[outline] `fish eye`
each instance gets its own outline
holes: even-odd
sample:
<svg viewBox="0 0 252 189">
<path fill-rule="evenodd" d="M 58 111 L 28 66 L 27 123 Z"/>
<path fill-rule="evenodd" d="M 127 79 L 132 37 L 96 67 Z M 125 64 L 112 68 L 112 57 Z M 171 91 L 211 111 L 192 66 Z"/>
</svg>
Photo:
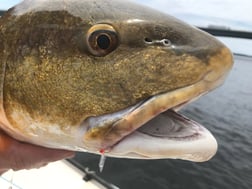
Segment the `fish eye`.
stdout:
<svg viewBox="0 0 252 189">
<path fill-rule="evenodd" d="M 88 30 L 86 40 L 89 52 L 93 55 L 96 56 L 101 56 L 99 57 L 105 56 L 113 51 L 118 47 L 119 41 L 118 35 L 116 31 L 111 25 L 105 24 L 98 24 L 93 26 Z"/>
</svg>

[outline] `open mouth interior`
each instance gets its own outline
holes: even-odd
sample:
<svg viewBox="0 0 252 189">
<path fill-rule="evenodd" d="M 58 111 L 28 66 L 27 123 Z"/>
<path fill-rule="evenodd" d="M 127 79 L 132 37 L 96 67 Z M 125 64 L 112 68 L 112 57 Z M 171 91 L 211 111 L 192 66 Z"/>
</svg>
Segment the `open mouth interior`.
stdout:
<svg viewBox="0 0 252 189">
<path fill-rule="evenodd" d="M 123 138 L 110 149 L 110 153 L 118 157 L 122 156 L 130 158 L 143 159 L 163 159 L 168 158 L 177 159 L 181 159 L 199 162 L 206 161 L 210 159 L 216 152 L 217 148 L 217 143 L 215 139 L 209 131 L 204 127 L 200 124 L 184 116 L 177 112 L 172 109 L 170 109 L 155 117 L 128 135 Z"/>
<path fill-rule="evenodd" d="M 172 140 L 194 140 L 201 136 L 200 135 L 199 130 L 200 130 L 202 126 L 195 122 L 176 112 L 171 109 L 170 109 L 162 113 L 148 122 L 138 129 L 137 130 L 138 132 L 155 137 L 166 138 L 168 138 Z"/>
</svg>

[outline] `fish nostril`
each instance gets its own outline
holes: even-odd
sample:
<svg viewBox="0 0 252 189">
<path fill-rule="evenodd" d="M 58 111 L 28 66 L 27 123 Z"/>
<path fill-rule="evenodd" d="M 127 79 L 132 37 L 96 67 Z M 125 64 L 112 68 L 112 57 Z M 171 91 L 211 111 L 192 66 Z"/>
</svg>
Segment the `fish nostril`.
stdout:
<svg viewBox="0 0 252 189">
<path fill-rule="evenodd" d="M 167 47 L 171 46 L 172 44 L 170 40 L 168 39 L 157 40 L 153 40 L 150 38 L 146 37 L 144 40 L 146 44 L 151 45 L 151 44 L 160 45 Z"/>
<path fill-rule="evenodd" d="M 143 40 L 148 44 L 154 43 L 152 42 L 154 41 L 150 38 L 147 37 Z"/>
<path fill-rule="evenodd" d="M 167 47 L 170 46 L 171 46 L 171 41 L 168 39 L 164 39 L 159 42 L 163 43 L 163 45 Z"/>
</svg>

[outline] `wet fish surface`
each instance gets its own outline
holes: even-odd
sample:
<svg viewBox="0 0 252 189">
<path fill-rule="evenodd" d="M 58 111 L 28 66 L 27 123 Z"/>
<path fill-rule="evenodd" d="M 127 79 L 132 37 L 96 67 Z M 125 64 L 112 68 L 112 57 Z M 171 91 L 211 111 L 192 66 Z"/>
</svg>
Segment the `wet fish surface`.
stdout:
<svg viewBox="0 0 252 189">
<path fill-rule="evenodd" d="M 228 48 L 211 36 L 168 15 L 132 2 L 115 0 L 108 1 L 96 0 L 70 1 L 52 0 L 25 0 L 8 11 L 0 20 L 0 66 L 1 99 L 0 116 L 1 128 L 16 139 L 48 147 L 99 153 L 102 149 L 107 156 L 147 159 L 176 158 L 194 161 L 206 161 L 214 155 L 217 149 L 216 141 L 209 131 L 199 124 L 177 113 L 180 108 L 222 84 L 232 66 L 232 55 Z"/>
</svg>

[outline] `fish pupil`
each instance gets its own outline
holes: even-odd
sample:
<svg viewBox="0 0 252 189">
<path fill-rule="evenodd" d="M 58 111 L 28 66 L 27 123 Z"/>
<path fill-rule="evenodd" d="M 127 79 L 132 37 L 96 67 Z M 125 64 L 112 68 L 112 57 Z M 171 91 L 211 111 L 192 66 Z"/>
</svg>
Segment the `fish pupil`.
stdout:
<svg viewBox="0 0 252 189">
<path fill-rule="evenodd" d="M 97 40 L 97 44 L 101 50 L 102 49 L 105 50 L 109 48 L 111 43 L 109 36 L 108 36 L 105 34 L 100 34 L 102 35 L 98 36 Z"/>
</svg>

